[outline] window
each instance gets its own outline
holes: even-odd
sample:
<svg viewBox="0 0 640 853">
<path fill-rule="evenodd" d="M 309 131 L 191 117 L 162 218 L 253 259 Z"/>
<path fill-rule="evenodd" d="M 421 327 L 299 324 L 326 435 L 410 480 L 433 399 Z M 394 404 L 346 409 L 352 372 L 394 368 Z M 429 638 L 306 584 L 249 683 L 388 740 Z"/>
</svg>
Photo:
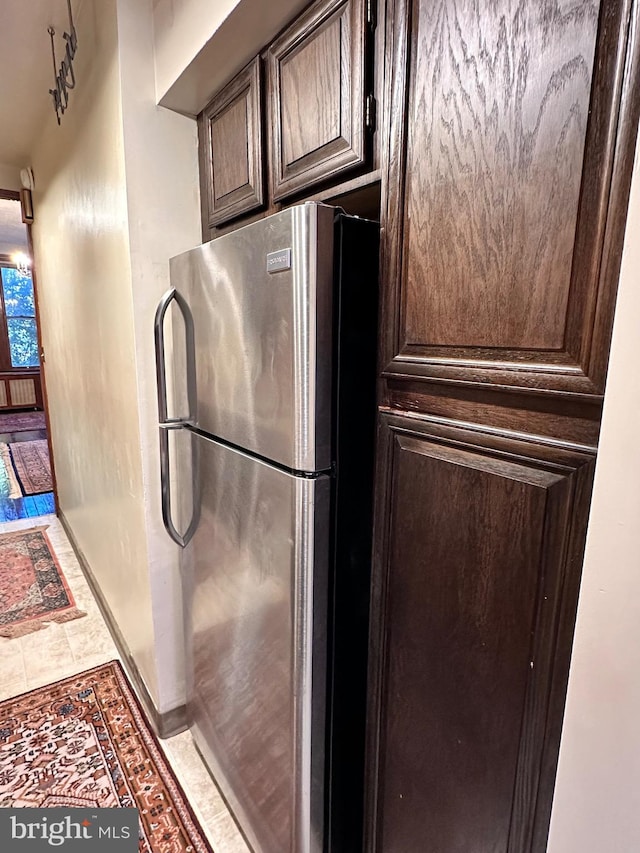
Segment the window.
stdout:
<svg viewBox="0 0 640 853">
<path fill-rule="evenodd" d="M 5 367 L 16 368 L 39 367 L 39 362 L 33 286 L 31 275 L 22 273 L 15 268 L 2 266 L 0 270 L 1 275 L 2 297 L 7 330 L 9 363 Z"/>
</svg>

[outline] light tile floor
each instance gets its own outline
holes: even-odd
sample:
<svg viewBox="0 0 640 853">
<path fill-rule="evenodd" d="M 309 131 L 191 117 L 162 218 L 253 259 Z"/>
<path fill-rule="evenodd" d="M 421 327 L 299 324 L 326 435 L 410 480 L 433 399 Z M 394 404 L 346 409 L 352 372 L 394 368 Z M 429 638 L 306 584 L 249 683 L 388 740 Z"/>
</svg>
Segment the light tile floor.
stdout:
<svg viewBox="0 0 640 853">
<path fill-rule="evenodd" d="M 43 630 L 15 639 L 0 638 L 0 701 L 120 657 L 106 625 L 60 522 L 54 515 L 0 524 L 0 533 L 46 525 L 48 537 L 79 608 L 87 613 L 86 617 L 63 624 L 50 623 Z M 159 742 L 196 813 L 215 853 L 251 853 L 246 845 L 193 744 L 190 734 L 186 732 Z"/>
</svg>

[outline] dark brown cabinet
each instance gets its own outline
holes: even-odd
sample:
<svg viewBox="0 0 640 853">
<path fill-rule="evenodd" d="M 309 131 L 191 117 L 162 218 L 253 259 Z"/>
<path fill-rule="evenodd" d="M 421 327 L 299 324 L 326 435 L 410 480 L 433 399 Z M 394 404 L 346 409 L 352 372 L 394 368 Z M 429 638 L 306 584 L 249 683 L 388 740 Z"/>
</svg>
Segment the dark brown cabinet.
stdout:
<svg viewBox="0 0 640 853">
<path fill-rule="evenodd" d="M 465 5 L 442 0 L 437 3 L 399 3 L 411 20 L 411 33 L 399 37 L 409 55 L 409 67 L 394 67 L 394 86 L 407 85 L 395 103 L 394 130 L 396 146 L 407 153 L 404 167 L 393 161 L 389 181 L 395 241 L 390 310 L 398 311 L 384 349 L 385 366 L 389 373 L 546 391 L 602 394 L 614 295 L 603 286 L 601 271 L 607 198 L 612 177 L 612 146 L 621 94 L 618 77 L 623 67 L 626 29 L 621 25 L 629 4 L 582 1 L 579 14 L 563 16 L 554 8 L 527 1 L 519 12 L 510 1 Z"/>
<path fill-rule="evenodd" d="M 201 177 L 203 202 L 206 206 L 206 223 L 212 227 L 263 206 L 265 185 L 262 104 L 262 75 L 260 58 L 256 58 L 229 83 L 210 103 L 199 118 Z"/>
<path fill-rule="evenodd" d="M 611 332 L 639 110 L 638 73 L 637 4 L 623 0 L 582 0 L 566 10 L 536 1 L 393 0 L 388 9 L 389 32 L 385 67 L 389 108 L 383 133 L 381 384 L 371 645 L 367 794 L 367 853 L 543 853 L 546 846 Z"/>
<path fill-rule="evenodd" d="M 271 130 L 272 193 L 274 200 L 279 200 L 361 166 L 365 161 L 367 150 L 365 121 L 366 23 L 366 0 L 321 0 L 314 4 L 270 46 L 268 53 Z"/>
<path fill-rule="evenodd" d="M 376 104 L 381 103 L 385 37 L 384 0 L 316 0 L 215 97 L 198 117 L 203 237 L 206 241 L 224 229 L 236 227 L 250 214 L 255 217 L 274 212 L 283 204 L 320 192 L 322 200 L 331 199 L 334 194 L 344 208 L 344 194 L 362 191 L 351 212 L 377 217 L 377 200 L 372 207 L 371 198 L 379 197 L 379 132 L 376 125 Z M 383 17 L 381 24 L 375 21 L 376 8 Z M 375 191 L 367 196 L 367 186 L 374 185 Z"/>
<path fill-rule="evenodd" d="M 371 750 L 378 753 L 376 808 L 380 817 L 374 849 L 388 853 L 411 851 L 529 851 L 537 806 L 544 812 L 549 791 L 538 792 L 541 772 L 554 759 L 558 730 L 549 731 L 547 715 L 556 718 L 561 707 L 567 656 L 567 623 L 577 590 L 576 570 L 582 555 L 582 526 L 594 465 L 594 454 L 410 417 L 384 415 L 380 427 L 378 523 L 384 546 L 376 555 L 376 581 L 372 654 L 386 664 L 376 672 L 377 717 L 372 719 Z"/>
</svg>

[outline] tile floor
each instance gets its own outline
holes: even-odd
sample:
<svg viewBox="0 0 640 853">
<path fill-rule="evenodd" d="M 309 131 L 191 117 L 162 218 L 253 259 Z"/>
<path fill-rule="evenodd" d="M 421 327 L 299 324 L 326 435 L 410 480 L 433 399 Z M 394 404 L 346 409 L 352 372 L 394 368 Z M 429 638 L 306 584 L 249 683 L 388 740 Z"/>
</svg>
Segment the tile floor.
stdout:
<svg viewBox="0 0 640 853">
<path fill-rule="evenodd" d="M 86 617 L 63 624 L 50 623 L 46 629 L 15 639 L 0 638 L 0 701 L 119 657 L 117 650 L 60 522 L 54 515 L 0 524 L 0 534 L 46 524 L 48 536 L 79 608 L 87 612 Z M 215 853 L 250 853 L 213 782 L 194 747 L 189 733 L 186 732 L 160 742 L 210 842 Z"/>
</svg>

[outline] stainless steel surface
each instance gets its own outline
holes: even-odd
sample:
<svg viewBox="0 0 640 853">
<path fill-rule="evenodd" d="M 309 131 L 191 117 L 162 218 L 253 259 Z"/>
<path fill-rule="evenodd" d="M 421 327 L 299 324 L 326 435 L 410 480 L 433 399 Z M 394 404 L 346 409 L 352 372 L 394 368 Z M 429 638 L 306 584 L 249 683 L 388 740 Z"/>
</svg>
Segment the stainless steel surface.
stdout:
<svg viewBox="0 0 640 853">
<path fill-rule="evenodd" d="M 240 229 L 171 260 L 171 282 L 191 308 L 194 324 L 197 397 L 196 423 L 200 429 L 296 470 L 313 471 L 330 467 L 333 234 L 334 209 L 306 203 L 291 208 Z M 291 246 L 291 267 L 274 274 L 267 273 L 267 255 Z"/>
<path fill-rule="evenodd" d="M 193 420 L 195 411 L 195 396 L 194 333 L 192 316 L 187 303 L 175 289 L 171 288 L 163 296 L 157 308 L 154 321 L 154 330 L 159 426 L 159 447 L 161 490 L 161 506 L 164 526 L 172 540 L 182 547 L 188 542 L 198 523 L 198 498 L 194 493 L 192 516 L 184 534 L 179 533 L 172 518 L 171 481 L 171 467 L 169 445 L 169 431 L 178 429 Z M 186 391 L 187 411 L 185 415 L 173 418 L 168 416 L 167 381 L 165 359 L 165 346 L 164 325 L 167 312 L 173 302 L 177 303 L 183 318 L 183 342 L 184 357 L 179 361 L 184 367 L 185 373 L 183 380 Z M 195 470 L 195 460 L 191 461 Z"/>
<path fill-rule="evenodd" d="M 323 841 L 325 693 L 329 480 L 324 474 L 316 478 L 297 477 L 198 435 L 201 515 L 197 532 L 182 553 L 187 630 L 188 705 L 194 738 L 256 853 L 322 853 Z"/>
<path fill-rule="evenodd" d="M 164 526 L 168 534 L 175 543 L 183 547 L 189 542 L 197 527 L 199 519 L 200 504 L 198 490 L 198 479 L 192 479 L 189 485 L 183 484 L 180 499 L 184 506 L 187 490 L 191 493 L 189 502 L 191 510 L 190 520 L 186 527 L 184 534 L 180 533 L 173 521 L 173 513 L 171 481 L 171 463 L 169 447 L 169 432 L 182 429 L 182 424 L 159 424 L 159 442 L 161 489 L 161 507 Z M 197 471 L 197 444 L 192 441 L 192 458 L 189 471 Z"/>
<path fill-rule="evenodd" d="M 164 526 L 168 534 L 175 543 L 183 547 L 186 543 L 186 539 L 178 531 L 173 522 L 171 514 L 171 500 L 169 442 L 169 437 L 168 433 L 170 428 L 180 428 L 176 426 L 170 427 L 166 424 L 161 424 L 159 430 L 159 443 L 160 465 L 161 487 L 161 503 L 162 515 Z"/>
<path fill-rule="evenodd" d="M 172 287 L 163 296 L 156 310 L 154 321 L 154 337 L 159 423 L 164 424 L 180 425 L 194 421 L 196 407 L 194 326 L 192 314 L 186 301 L 176 289 Z M 184 326 L 179 348 L 181 357 L 184 350 L 184 355 L 181 361 L 185 370 L 184 380 L 186 393 L 187 411 L 184 415 L 173 418 L 168 416 L 167 379 L 165 361 L 165 344 L 164 325 L 167 312 L 173 302 L 178 306 L 183 318 Z M 175 344 L 177 335 L 173 335 Z"/>
</svg>

